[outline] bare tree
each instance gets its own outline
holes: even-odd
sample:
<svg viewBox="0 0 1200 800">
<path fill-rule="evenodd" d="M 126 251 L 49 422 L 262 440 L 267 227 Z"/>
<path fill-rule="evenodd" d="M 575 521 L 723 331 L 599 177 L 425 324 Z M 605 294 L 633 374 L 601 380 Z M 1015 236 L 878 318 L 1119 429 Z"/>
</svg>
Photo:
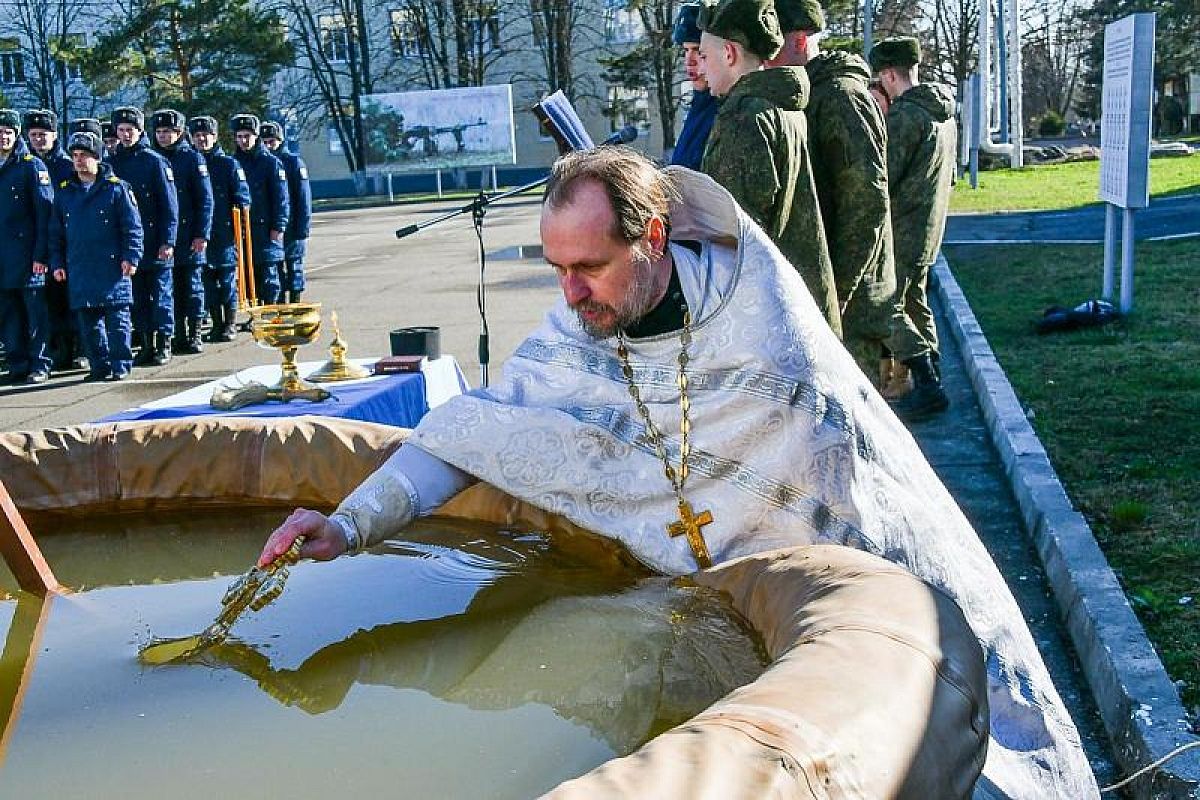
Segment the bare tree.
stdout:
<svg viewBox="0 0 1200 800">
<path fill-rule="evenodd" d="M 30 104 L 53 111 L 65 120 L 82 107 L 91 108 L 91 94 L 80 78 L 80 64 L 84 53 L 82 20 L 89 4 L 84 0 L 12 0 L 7 6 L 7 12 L 0 21 L 0 37 L 16 40 L 17 50 L 10 51 L 16 58 L 12 63 L 19 68 L 23 89 L 28 93 Z"/>
<path fill-rule="evenodd" d="M 1023 21 L 1022 43 L 1024 92 L 1024 108 L 1030 118 L 1050 110 L 1064 118 L 1075 99 L 1076 89 L 1081 78 L 1088 42 L 1083 23 L 1074 4 L 1044 0 L 1036 0 Z"/>
</svg>

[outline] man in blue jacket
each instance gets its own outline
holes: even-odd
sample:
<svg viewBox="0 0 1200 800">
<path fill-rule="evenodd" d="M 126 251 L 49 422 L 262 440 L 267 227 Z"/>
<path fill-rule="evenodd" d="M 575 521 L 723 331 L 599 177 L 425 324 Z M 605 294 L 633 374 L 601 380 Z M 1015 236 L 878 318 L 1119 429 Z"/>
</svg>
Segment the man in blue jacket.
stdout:
<svg viewBox="0 0 1200 800">
<path fill-rule="evenodd" d="M 682 50 L 686 75 L 693 88 L 687 115 L 673 151 L 671 163 L 684 166 L 694 170 L 700 170 L 705 147 L 716 116 L 718 101 L 710 92 L 707 80 L 700 69 L 699 48 L 701 32 L 698 26 L 699 3 L 685 3 L 679 8 L 672 36 L 672 42 Z"/>
<path fill-rule="evenodd" d="M 285 259 L 284 238 L 288 225 L 290 208 L 286 172 L 281 162 L 267 150 L 259 138 L 260 124 L 258 117 L 248 114 L 240 114 L 232 117 L 231 124 L 237 145 L 235 158 L 245 173 L 251 196 L 251 239 L 256 290 L 256 296 L 264 303 L 278 303 L 281 298 L 281 271 Z"/>
<path fill-rule="evenodd" d="M 298 154 L 293 153 L 284 145 L 281 126 L 274 122 L 263 122 L 260 131 L 263 143 L 283 164 L 286 172 L 289 198 L 289 220 L 284 239 L 285 257 L 284 269 L 281 282 L 286 302 L 294 303 L 299 302 L 306 285 L 304 270 L 307 240 L 310 234 L 312 199 L 311 189 L 306 164 Z"/>
<path fill-rule="evenodd" d="M 173 173 L 167 161 L 152 150 L 149 141 L 144 135 L 144 118 L 140 109 L 122 106 L 114 110 L 113 117 L 118 143 L 109 161 L 116 176 L 131 185 L 142 222 L 145 248 L 133 281 L 134 296 L 133 321 L 135 337 L 142 344 L 134 366 L 165 365 L 171 360 L 171 341 L 174 329 L 173 277 L 174 249 L 178 228 L 178 206 Z"/>
<path fill-rule="evenodd" d="M 211 231 L 213 210 L 213 193 L 207 163 L 202 155 L 194 149 L 183 135 L 186 120 L 181 113 L 172 109 L 155 111 L 152 116 L 156 152 L 171 164 L 179 209 L 179 224 L 175 241 L 174 290 L 174 315 L 178 323 L 173 344 L 175 353 L 194 354 L 202 351 L 200 327 L 205 308 L 205 302 L 202 272 Z"/>
<path fill-rule="evenodd" d="M 110 165 L 99 162 L 104 150 L 100 137 L 88 131 L 71 135 L 68 145 L 77 174 L 59 185 L 49 226 L 50 265 L 56 280 L 63 281 L 70 275 L 70 305 L 77 313 L 90 368 L 86 381 L 107 380 L 119 381 L 127 377 L 132 367 L 131 332 L 132 277 L 136 275 L 138 262 L 143 253 L 143 228 L 130 185 L 113 175 Z"/>
<path fill-rule="evenodd" d="M 70 310 L 66 284 L 47 279 L 44 292 L 49 315 L 48 356 L 51 360 L 53 370 L 60 371 L 71 369 L 82 354 L 74 318 Z M 52 187 L 72 177 L 75 173 L 72 161 L 60 145 L 58 139 L 58 118 L 54 111 L 45 109 L 35 109 L 25 112 L 23 119 L 25 133 L 31 150 L 45 165 L 49 174 Z"/>
<path fill-rule="evenodd" d="M 0 340 L 3 344 L 8 367 L 3 383 L 42 383 L 49 379 L 51 363 L 47 355 L 48 315 L 44 294 L 45 275 L 48 256 L 46 233 L 52 195 L 49 175 L 41 161 L 34 156 L 20 137 L 21 117 L 14 109 L 0 109 L 0 255 Z"/>
<path fill-rule="evenodd" d="M 205 265 L 203 271 L 204 296 L 213 324 L 209 337 L 210 342 L 231 342 L 236 334 L 237 291 L 236 276 L 237 255 L 233 231 L 233 215 L 250 204 L 250 194 L 243 170 L 233 158 L 225 154 L 218 142 L 218 122 L 207 115 L 188 120 L 188 130 L 196 147 L 205 158 L 213 192 L 213 220 Z"/>
</svg>

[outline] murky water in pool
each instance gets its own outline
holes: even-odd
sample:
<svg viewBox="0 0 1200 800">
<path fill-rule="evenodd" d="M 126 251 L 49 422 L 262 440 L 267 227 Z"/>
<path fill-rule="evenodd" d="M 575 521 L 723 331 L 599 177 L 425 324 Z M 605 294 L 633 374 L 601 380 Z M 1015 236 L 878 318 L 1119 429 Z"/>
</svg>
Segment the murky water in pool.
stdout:
<svg viewBox="0 0 1200 800">
<path fill-rule="evenodd" d="M 212 621 L 226 587 L 255 557 L 266 534 L 283 516 L 275 511 L 109 522 L 41 539 L 59 581 L 81 591 L 43 604 L 6 586 L 9 598 L 0 603 L 0 630 L 7 634 L 0 666 L 0 797 L 320 797 L 370 792 L 413 798 L 527 798 L 634 748 L 664 729 L 684 720 L 762 670 L 761 649 L 716 593 L 583 562 L 536 535 L 517 536 L 479 526 L 430 522 L 372 553 L 328 563 L 296 565 L 282 598 L 238 623 L 229 641 L 194 663 L 149 668 L 136 655 L 153 638 L 196 634 Z"/>
</svg>

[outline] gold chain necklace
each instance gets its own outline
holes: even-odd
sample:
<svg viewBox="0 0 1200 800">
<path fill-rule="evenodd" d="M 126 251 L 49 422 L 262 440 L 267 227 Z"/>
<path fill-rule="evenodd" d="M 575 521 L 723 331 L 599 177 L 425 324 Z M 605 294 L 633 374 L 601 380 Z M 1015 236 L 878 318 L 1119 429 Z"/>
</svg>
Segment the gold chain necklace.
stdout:
<svg viewBox="0 0 1200 800">
<path fill-rule="evenodd" d="M 714 520 L 708 509 L 696 514 L 682 492 L 689 473 L 690 441 L 690 401 L 687 394 L 688 382 L 686 368 L 689 361 L 688 350 L 691 343 L 690 312 L 685 311 L 680 340 L 681 346 L 678 358 L 679 371 L 677 381 L 680 393 L 681 424 L 680 462 L 678 470 L 671 464 L 661 432 L 651 418 L 635 380 L 623 331 L 619 331 L 617 352 L 630 395 L 646 426 L 647 435 L 664 467 L 664 473 L 675 492 L 680 517 L 666 526 L 668 534 L 673 537 L 685 535 L 700 567 L 705 569 L 713 564 L 700 528 Z"/>
</svg>

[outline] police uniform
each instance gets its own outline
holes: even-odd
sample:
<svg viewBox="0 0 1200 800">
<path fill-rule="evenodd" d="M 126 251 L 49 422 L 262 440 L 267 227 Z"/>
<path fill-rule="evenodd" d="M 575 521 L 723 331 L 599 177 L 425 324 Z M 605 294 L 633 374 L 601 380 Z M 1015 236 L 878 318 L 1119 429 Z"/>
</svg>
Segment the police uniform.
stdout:
<svg viewBox="0 0 1200 800">
<path fill-rule="evenodd" d="M 286 172 L 289 201 L 289 218 L 284 240 L 285 258 L 283 274 L 281 278 L 282 290 L 291 294 L 286 299 L 290 302 L 298 302 L 306 286 L 304 269 L 307 240 L 310 234 L 312 203 L 311 188 L 306 164 L 298 154 L 292 153 L 283 142 L 282 130 L 277 123 L 262 123 L 262 138 L 268 138 L 268 128 L 282 143 L 271 152 L 283 163 Z"/>
<path fill-rule="evenodd" d="M 235 335 L 235 318 L 237 310 L 237 295 L 236 274 L 237 256 L 233 230 L 233 214 L 250 205 L 250 193 L 242 168 L 216 144 L 210 151 L 200 151 L 206 161 L 213 192 L 213 217 L 206 262 L 203 271 L 204 295 L 213 326 L 208 340 L 215 342 L 231 341 Z M 205 132 L 217 134 L 217 121 L 210 117 L 196 117 L 188 121 L 189 133 Z"/>
<path fill-rule="evenodd" d="M 47 353 L 52 362 L 52 368 L 57 371 L 71 369 L 76 357 L 82 354 L 78 340 L 74 314 L 70 312 L 67 283 L 47 279 L 44 291 L 49 320 Z M 51 186 L 55 187 L 75 174 L 73 163 L 56 138 L 52 147 L 45 151 L 39 151 L 30 143 L 31 150 L 45 165 L 50 177 Z M 36 129 L 57 132 L 58 126 L 57 115 L 51 110 L 37 109 L 26 112 L 24 116 L 24 127 L 27 137 L 29 132 Z"/>
<path fill-rule="evenodd" d="M 172 276 L 173 258 L 160 259 L 158 253 L 163 246 L 174 247 L 178 226 L 178 206 L 172 171 L 167 161 L 151 149 L 149 141 L 144 134 L 130 148 L 120 143 L 109 158 L 114 174 L 132 188 L 142 220 L 144 249 L 133 282 L 134 295 L 133 318 L 135 336 L 143 345 L 134 365 L 163 365 L 171 359 L 171 340 L 174 329 L 173 281 Z M 139 109 L 124 107 L 113 111 L 113 125 L 128 123 L 144 131 L 144 117 Z"/>
<path fill-rule="evenodd" d="M 4 244 L 0 247 L 0 338 L 3 342 L 8 368 L 7 382 L 42 382 L 49 377 L 51 363 L 47 355 L 48 315 L 44 294 L 45 274 L 34 274 L 33 262 L 47 263 L 48 257 L 46 234 L 52 199 L 49 174 L 42 162 L 33 155 L 19 135 L 21 117 L 12 109 L 0 109 L 0 126 L 14 129 L 18 134 L 14 148 L 0 165 L 0 235 Z"/>
<path fill-rule="evenodd" d="M 210 240 L 213 210 L 213 194 L 207 163 L 202 155 L 182 135 L 186 121 L 181 113 L 167 108 L 152 114 L 152 129 L 168 128 L 180 131 L 181 137 L 170 147 L 163 147 L 155 143 L 154 149 L 169 162 L 173 173 L 179 212 L 179 222 L 175 243 L 174 286 L 174 314 L 179 323 L 174 344 L 175 352 L 200 353 L 200 327 L 205 308 L 204 288 L 202 278 L 205 253 L 193 251 L 192 242 L 197 239 Z"/>
<path fill-rule="evenodd" d="M 290 207 L 288 194 L 286 172 L 282 164 L 258 139 L 249 150 L 237 149 L 235 158 L 244 171 L 251 196 L 251 240 L 257 297 L 265 303 L 279 302 L 281 294 L 280 274 L 285 257 L 283 241 L 271 238 L 270 231 L 286 232 L 288 224 Z M 244 130 L 259 134 L 259 120 L 252 115 L 237 115 L 230 121 L 234 132 Z"/>
<path fill-rule="evenodd" d="M 58 185 L 50 222 L 50 265 L 53 270 L 64 269 L 70 277 L 70 305 L 77 314 L 90 366 L 88 380 L 120 379 L 128 375 L 134 361 L 131 346 L 131 309 L 134 293 L 131 278 L 122 274 L 122 260 L 137 266 L 143 252 L 143 227 L 131 186 L 114 175 L 109 165 L 101 162 L 96 180 L 89 189 L 75 176 Z M 85 143 L 85 148 L 98 156 L 104 151 L 100 138 L 90 133 L 72 135 L 69 146 L 76 148 Z"/>
</svg>

